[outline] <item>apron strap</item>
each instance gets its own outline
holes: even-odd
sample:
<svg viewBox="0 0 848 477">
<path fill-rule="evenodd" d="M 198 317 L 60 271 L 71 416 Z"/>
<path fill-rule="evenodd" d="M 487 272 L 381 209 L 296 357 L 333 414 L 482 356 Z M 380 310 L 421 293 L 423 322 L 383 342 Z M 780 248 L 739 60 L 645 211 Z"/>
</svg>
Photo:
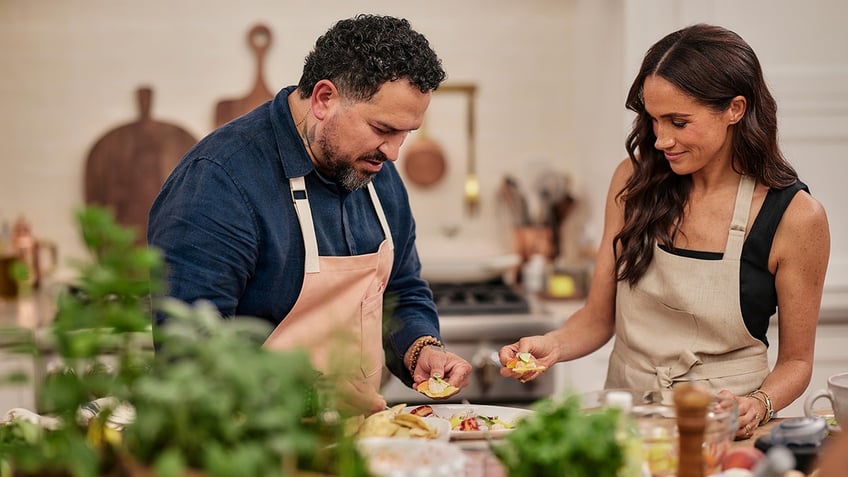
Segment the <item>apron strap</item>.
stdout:
<svg viewBox="0 0 848 477">
<path fill-rule="evenodd" d="M 367 184 L 367 186 L 370 196 L 382 228 L 390 250 L 394 250 L 393 238 L 383 209 L 375 188 L 372 181 Z"/>
<path fill-rule="evenodd" d="M 756 182 L 753 177 L 744 175 L 740 179 L 735 201 L 734 212 L 725 250 L 724 257 L 728 259 L 740 259 L 743 246 L 747 223 Z"/>
<path fill-rule="evenodd" d="M 304 177 L 294 177 L 289 179 L 292 198 L 299 221 L 300 221 L 305 250 L 305 273 L 318 273 L 320 270 L 317 239 L 314 228 Z"/>
</svg>

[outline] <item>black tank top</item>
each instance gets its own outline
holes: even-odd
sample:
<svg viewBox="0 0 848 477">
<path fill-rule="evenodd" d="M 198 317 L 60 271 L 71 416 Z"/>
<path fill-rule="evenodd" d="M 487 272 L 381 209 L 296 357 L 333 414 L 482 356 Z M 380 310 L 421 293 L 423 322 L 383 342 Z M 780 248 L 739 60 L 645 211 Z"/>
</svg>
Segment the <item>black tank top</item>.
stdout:
<svg viewBox="0 0 848 477">
<path fill-rule="evenodd" d="M 741 310 L 745 324 L 750 334 L 768 346 L 767 333 L 770 317 L 777 311 L 777 293 L 775 287 L 775 278 L 768 268 L 768 259 L 776 230 L 786 209 L 796 193 L 801 190 L 810 193 L 808 188 L 801 180 L 783 190 L 770 189 L 743 245 L 741 254 L 740 277 L 740 298 Z M 661 245 L 663 250 L 676 255 L 703 260 L 722 260 L 723 253 L 695 251 L 683 249 L 674 249 Z"/>
</svg>

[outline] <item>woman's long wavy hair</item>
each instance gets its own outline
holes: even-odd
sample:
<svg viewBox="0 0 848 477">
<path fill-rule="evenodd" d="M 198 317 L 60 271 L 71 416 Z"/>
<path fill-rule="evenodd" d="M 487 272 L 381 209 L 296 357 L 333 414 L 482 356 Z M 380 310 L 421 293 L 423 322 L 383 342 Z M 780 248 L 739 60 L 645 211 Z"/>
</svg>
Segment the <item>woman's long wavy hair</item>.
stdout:
<svg viewBox="0 0 848 477">
<path fill-rule="evenodd" d="M 717 112 L 725 111 L 734 97 L 743 96 L 748 101 L 744 117 L 732 129 L 732 166 L 738 173 L 752 176 L 759 182 L 773 188 L 784 188 L 797 181 L 797 173 L 785 159 L 778 145 L 777 132 L 776 103 L 766 84 L 758 58 L 750 46 L 735 33 L 719 26 L 697 24 L 667 35 L 648 50 L 626 99 L 626 107 L 636 113 L 632 129 L 626 140 L 626 147 L 634 172 L 617 198 L 624 202 L 624 226 L 614 239 L 618 280 L 625 280 L 632 286 L 644 275 L 653 257 L 654 244 L 658 242 L 669 246 L 673 245 L 691 188 L 691 176 L 674 174 L 663 153 L 654 147 L 656 140 L 651 117 L 645 110 L 643 91 L 645 79 L 652 75 L 660 76 L 700 103 Z"/>
</svg>

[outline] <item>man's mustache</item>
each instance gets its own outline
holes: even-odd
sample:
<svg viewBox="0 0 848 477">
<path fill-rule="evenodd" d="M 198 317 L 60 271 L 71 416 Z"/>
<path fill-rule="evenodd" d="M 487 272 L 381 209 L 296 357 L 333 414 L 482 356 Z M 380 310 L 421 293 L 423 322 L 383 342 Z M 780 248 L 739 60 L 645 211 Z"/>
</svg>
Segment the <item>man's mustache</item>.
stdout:
<svg viewBox="0 0 848 477">
<path fill-rule="evenodd" d="M 386 162 L 388 159 L 381 151 L 377 151 L 359 157 L 361 160 L 372 161 Z"/>
</svg>

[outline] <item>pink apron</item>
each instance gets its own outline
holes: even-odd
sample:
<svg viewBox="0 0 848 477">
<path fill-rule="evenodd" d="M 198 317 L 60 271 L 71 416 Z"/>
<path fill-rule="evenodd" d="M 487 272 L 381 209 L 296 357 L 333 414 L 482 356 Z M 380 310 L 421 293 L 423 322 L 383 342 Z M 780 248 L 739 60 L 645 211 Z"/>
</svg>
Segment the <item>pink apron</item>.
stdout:
<svg viewBox="0 0 848 477">
<path fill-rule="evenodd" d="M 263 345 L 269 348 L 278 350 L 302 347 L 308 350 L 316 369 L 325 373 L 338 374 L 365 382 L 375 390 L 379 390 L 384 356 L 382 344 L 382 308 L 384 292 L 393 263 L 393 242 L 387 221 L 373 184 L 367 186 L 373 204 L 386 238 L 375 253 L 352 256 L 319 256 L 315 231 L 303 177 L 289 179 L 305 245 L 305 274 L 300 294 L 292 310 L 274 330 Z"/>
<path fill-rule="evenodd" d="M 653 259 L 642 279 L 632 288 L 625 282 L 618 282 L 616 303 L 615 344 L 611 354 L 605 388 L 667 389 L 680 382 L 697 382 L 713 390 L 727 389 L 737 395 L 743 395 L 759 386 L 769 372 L 766 348 L 764 344 L 750 335 L 742 317 L 740 303 L 740 259 L 755 183 L 752 178 L 742 177 L 737 194 L 733 218 L 722 260 L 697 260 L 668 253 L 655 245 Z"/>
</svg>

